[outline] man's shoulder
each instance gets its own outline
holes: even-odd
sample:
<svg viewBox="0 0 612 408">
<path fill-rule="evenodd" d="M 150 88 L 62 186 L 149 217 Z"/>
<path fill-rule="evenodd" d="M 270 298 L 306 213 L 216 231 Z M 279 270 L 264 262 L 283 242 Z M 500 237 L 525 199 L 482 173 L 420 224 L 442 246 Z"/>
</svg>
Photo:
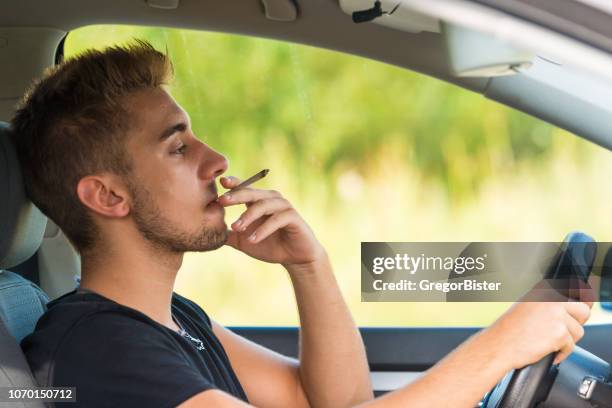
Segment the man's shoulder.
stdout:
<svg viewBox="0 0 612 408">
<path fill-rule="evenodd" d="M 76 297 L 68 297 L 52 305 L 37 325 L 36 331 L 22 341 L 22 347 L 38 384 L 45 386 L 76 386 L 80 391 L 80 401 L 86 406 L 95 399 L 104 398 L 125 404 L 129 401 L 139 402 L 130 406 L 148 406 L 143 401 L 160 401 L 170 398 L 174 401 L 183 401 L 189 396 L 209 388 L 219 388 L 239 396 L 244 394 L 225 354 L 213 335 L 208 334 L 210 321 L 202 308 L 186 297 L 173 293 L 172 300 L 172 311 L 189 334 L 204 343 L 204 352 L 194 346 L 193 342 L 180 334 L 154 321 L 143 313 L 90 295 L 87 299 Z M 109 396 L 107 388 L 112 385 L 113 390 Z"/>
<path fill-rule="evenodd" d="M 33 336 L 43 334 L 47 338 L 53 338 L 58 335 L 64 337 L 67 333 L 80 327 L 85 324 L 91 325 L 99 322 L 102 328 L 106 325 L 119 326 L 128 326 L 149 320 L 144 314 L 98 296 L 76 294 L 73 292 L 49 302 L 47 311 L 39 319 L 33 333 L 26 337 L 24 341 Z"/>
<path fill-rule="evenodd" d="M 160 336 L 166 337 L 168 329 L 138 310 L 120 304 L 93 293 L 81 294 L 72 292 L 51 302 L 47 311 L 41 316 L 36 325 L 34 332 L 24 338 L 21 343 L 22 348 L 26 354 L 33 345 L 45 344 L 45 349 L 56 348 L 61 343 L 70 338 L 76 337 L 94 340 L 123 341 L 133 336 L 138 336 L 146 340 Z M 187 298 L 177 294 L 172 297 L 176 307 L 192 316 L 206 316 L 204 311 Z"/>
<path fill-rule="evenodd" d="M 34 331 L 22 340 L 21 347 L 36 378 L 42 384 L 52 384 L 59 370 L 81 373 L 76 367 L 86 367 L 92 370 L 104 364 L 117 364 L 128 355 L 143 358 L 155 353 L 166 352 L 173 353 L 177 346 L 168 329 L 157 323 L 141 312 L 109 302 L 93 299 L 85 300 L 76 298 L 72 299 L 68 298 L 51 306 L 39 320 Z"/>
<path fill-rule="evenodd" d="M 26 354 L 34 347 L 43 348 L 48 352 L 58 347 L 61 342 L 73 337 L 81 337 L 96 340 L 105 338 L 109 341 L 124 341 L 133 336 L 138 336 L 146 340 L 158 337 L 168 338 L 168 329 L 138 310 L 116 303 L 99 295 L 90 293 L 82 294 L 72 292 L 49 303 L 48 310 L 40 317 L 33 332 L 22 340 L 21 346 Z M 202 325 L 207 329 L 211 329 L 211 323 L 207 313 L 193 301 L 174 292 L 172 297 L 173 313 L 178 310 L 181 321 L 186 317 Z"/>
</svg>

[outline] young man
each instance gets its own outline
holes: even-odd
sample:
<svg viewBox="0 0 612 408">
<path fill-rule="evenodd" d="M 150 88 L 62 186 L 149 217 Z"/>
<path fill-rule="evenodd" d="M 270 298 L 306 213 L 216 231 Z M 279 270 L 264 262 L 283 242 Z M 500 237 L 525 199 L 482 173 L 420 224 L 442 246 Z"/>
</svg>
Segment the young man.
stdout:
<svg viewBox="0 0 612 408">
<path fill-rule="evenodd" d="M 77 406 L 128 406 L 237 407 L 249 404 L 268 407 L 431 406 L 472 407 L 507 371 L 535 362 L 552 351 L 560 351 L 555 362 L 565 359 L 583 333 L 582 326 L 589 317 L 590 305 L 581 302 L 517 304 L 489 328 L 477 333 L 411 385 L 374 400 L 363 343 L 335 280 L 328 255 L 302 217 L 279 192 L 249 188 L 217 197 L 216 178 L 224 188 L 231 188 L 241 181 L 233 177 L 221 177 L 229 165 L 225 157 L 200 141 L 192 131 L 188 114 L 178 105 L 165 88 L 172 75 L 171 61 L 142 40 L 128 46 L 88 52 L 48 71 L 26 95 L 12 122 L 15 142 L 24 173 L 25 189 L 34 203 L 60 226 L 82 258 L 81 288 L 53 301 L 33 332 L 21 344 L 40 386 L 76 386 Z M 299 361 L 280 355 L 240 337 L 209 318 L 199 306 L 172 291 L 185 251 L 212 251 L 226 244 L 259 260 L 281 264 L 293 283 L 301 321 Z M 227 228 L 224 207 L 246 203 L 247 210 Z"/>
</svg>

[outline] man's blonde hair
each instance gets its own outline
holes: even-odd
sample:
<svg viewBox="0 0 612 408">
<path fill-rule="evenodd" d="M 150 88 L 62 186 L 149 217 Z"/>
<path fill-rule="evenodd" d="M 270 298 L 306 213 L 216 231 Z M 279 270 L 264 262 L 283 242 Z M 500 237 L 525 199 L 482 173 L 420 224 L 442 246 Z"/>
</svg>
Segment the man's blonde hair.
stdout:
<svg viewBox="0 0 612 408">
<path fill-rule="evenodd" d="M 93 248 L 98 231 L 87 209 L 78 198 L 76 188 L 80 179 L 88 175 L 110 172 L 126 177 L 130 176 L 133 168 L 127 149 L 126 136 L 131 119 L 124 103 L 127 96 L 137 91 L 168 84 L 173 79 L 173 66 L 168 56 L 154 49 L 150 43 L 142 40 L 136 40 L 126 45 L 110 47 L 101 51 L 89 50 L 78 56 L 46 70 L 41 78 L 35 81 L 25 94 L 11 122 L 13 138 L 22 170 L 26 192 L 33 203 L 60 227 L 77 251 L 81 254 Z"/>
</svg>

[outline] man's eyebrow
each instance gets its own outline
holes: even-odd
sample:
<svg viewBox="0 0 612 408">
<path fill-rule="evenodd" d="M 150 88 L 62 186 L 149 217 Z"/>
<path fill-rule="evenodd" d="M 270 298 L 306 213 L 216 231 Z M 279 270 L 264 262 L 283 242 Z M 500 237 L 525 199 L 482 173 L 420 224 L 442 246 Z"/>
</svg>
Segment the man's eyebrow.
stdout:
<svg viewBox="0 0 612 408">
<path fill-rule="evenodd" d="M 187 128 L 187 123 L 185 122 L 180 122 L 180 123 L 173 125 L 169 127 L 165 130 L 162 133 L 159 138 L 159 141 L 162 142 L 167 139 L 173 134 L 178 131 L 179 132 L 184 132 Z"/>
</svg>

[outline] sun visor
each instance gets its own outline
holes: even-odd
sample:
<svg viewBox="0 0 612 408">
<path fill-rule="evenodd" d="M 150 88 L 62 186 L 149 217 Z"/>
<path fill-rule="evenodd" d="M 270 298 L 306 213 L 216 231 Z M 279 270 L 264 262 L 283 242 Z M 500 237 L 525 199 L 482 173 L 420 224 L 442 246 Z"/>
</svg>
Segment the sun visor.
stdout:
<svg viewBox="0 0 612 408">
<path fill-rule="evenodd" d="M 492 77 L 517 74 L 519 70 L 523 70 L 530 67 L 535 56 L 532 52 L 513 47 L 488 33 L 482 33 L 465 27 L 441 22 L 441 33 L 444 37 L 447 47 L 452 71 L 458 76 L 467 77 Z"/>
</svg>

